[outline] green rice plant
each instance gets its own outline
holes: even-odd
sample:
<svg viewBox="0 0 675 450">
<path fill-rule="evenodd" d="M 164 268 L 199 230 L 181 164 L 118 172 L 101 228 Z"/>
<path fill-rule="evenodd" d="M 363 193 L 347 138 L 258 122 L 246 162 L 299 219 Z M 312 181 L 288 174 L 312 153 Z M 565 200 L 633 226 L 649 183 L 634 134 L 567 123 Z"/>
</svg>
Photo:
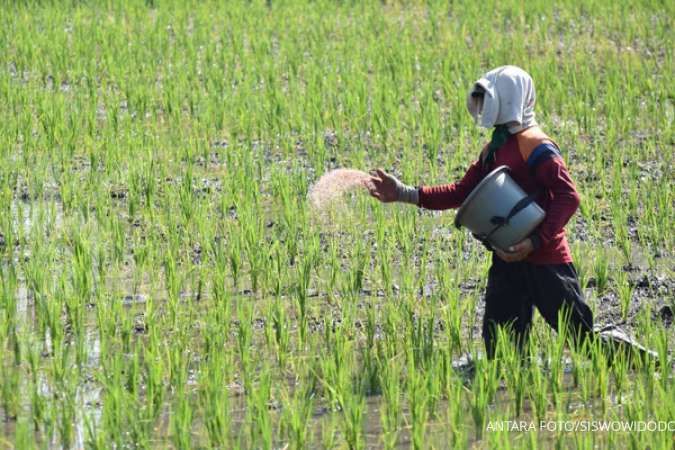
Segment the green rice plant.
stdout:
<svg viewBox="0 0 675 450">
<path fill-rule="evenodd" d="M 2 307 L 0 310 L 0 337 L 2 345 L 13 357 L 13 363 L 16 367 L 21 364 L 22 357 L 21 352 L 21 344 L 18 331 L 20 327 L 17 316 L 18 296 L 17 288 L 18 284 L 16 269 L 12 266 L 6 271 L 0 271 L 0 279 L 2 282 L 2 289 L 0 292 L 0 303 Z"/>
<path fill-rule="evenodd" d="M 20 407 L 20 389 L 19 391 L 20 383 L 19 372 L 16 370 L 12 370 L 12 367 L 3 361 L 0 365 L 0 374 L 2 377 L 2 382 L 0 386 L 0 395 L 3 413 L 6 420 L 16 420 L 18 416 Z"/>
<path fill-rule="evenodd" d="M 192 448 L 192 442 L 191 431 L 193 418 L 192 413 L 192 409 L 184 386 L 180 385 L 176 389 L 174 395 L 175 399 L 173 409 L 171 416 L 171 426 L 172 440 L 175 447 L 181 449 Z"/>
<path fill-rule="evenodd" d="M 228 241 L 229 261 L 232 279 L 234 288 L 239 288 L 239 282 L 242 265 L 241 254 L 243 246 L 241 242 L 238 238 L 234 238 Z"/>
<path fill-rule="evenodd" d="M 380 270 L 381 286 L 386 296 L 390 298 L 392 295 L 393 280 L 392 267 L 390 257 L 392 250 L 392 246 L 389 239 L 378 236 L 377 251 L 377 256 L 378 266 Z"/>
<path fill-rule="evenodd" d="M 588 285 L 590 268 L 588 263 L 587 258 L 584 258 L 584 253 L 586 249 L 581 247 L 583 246 L 578 243 L 574 243 L 576 244 L 572 244 L 572 251 L 578 276 L 580 287 L 582 291 L 586 289 Z"/>
<path fill-rule="evenodd" d="M 468 398 L 472 417 L 474 422 L 476 439 L 482 438 L 486 423 L 488 410 L 488 406 L 493 399 L 498 384 L 497 369 L 497 362 L 478 359 L 476 363 L 475 371 L 476 375 L 472 383 L 471 389 L 468 393 Z"/>
<path fill-rule="evenodd" d="M 292 395 L 286 392 L 282 395 L 283 403 L 288 406 L 284 409 L 282 419 L 286 424 L 289 442 L 294 449 L 301 449 L 306 448 L 310 440 L 310 420 L 315 402 L 315 394 L 314 377 L 307 374 L 308 381 L 305 385 L 296 386 L 295 390 Z"/>
<path fill-rule="evenodd" d="M 169 314 L 170 323 L 177 324 L 178 316 L 178 304 L 180 295 L 181 281 L 179 277 L 176 259 L 174 255 L 170 253 L 167 253 L 164 258 L 164 276 L 168 299 L 167 305 Z"/>
<path fill-rule="evenodd" d="M 272 435 L 273 431 L 272 426 L 272 419 L 268 405 L 271 399 L 271 377 L 269 367 L 263 367 L 256 388 L 249 393 L 249 401 L 253 411 L 253 425 L 251 429 L 251 442 L 254 442 L 262 448 L 268 449 L 272 449 Z"/>
<path fill-rule="evenodd" d="M 102 398 L 103 404 L 101 419 L 102 428 L 107 435 L 105 439 L 109 442 L 113 442 L 117 445 L 123 445 L 123 434 L 114 434 L 112 430 L 120 429 L 124 424 L 123 416 L 124 398 L 124 393 L 121 374 L 122 363 L 119 355 L 113 355 L 105 362 L 107 370 L 101 374 L 101 384 L 103 388 Z"/>
<path fill-rule="evenodd" d="M 611 362 L 610 371 L 614 380 L 614 392 L 617 403 L 622 404 L 624 403 L 624 394 L 626 387 L 629 368 L 629 356 L 624 353 L 619 353 L 613 357 Z"/>
<path fill-rule="evenodd" d="M 601 343 L 596 340 L 591 347 L 592 353 L 592 365 L 593 369 L 592 388 L 599 401 L 601 413 L 605 414 L 609 398 L 608 394 L 609 390 L 609 363 L 605 352 Z"/>
<path fill-rule="evenodd" d="M 621 306 L 621 314 L 623 319 L 626 320 L 628 316 L 630 305 L 633 295 L 633 288 L 629 279 L 625 272 L 619 271 L 616 278 L 618 295 Z"/>
<path fill-rule="evenodd" d="M 609 279 L 609 261 L 606 252 L 602 251 L 598 251 L 595 255 L 593 267 L 595 277 L 596 285 L 596 289 L 598 294 L 602 294 L 607 287 Z"/>
<path fill-rule="evenodd" d="M 142 447 L 146 447 L 150 445 L 152 428 L 152 424 L 146 420 L 142 409 L 143 403 L 142 394 L 140 390 L 140 380 L 137 379 L 138 385 L 126 385 L 127 391 L 126 400 L 127 406 L 124 411 L 125 415 L 124 419 L 127 427 L 128 441 L 136 444 Z M 139 363 L 131 361 L 129 365 L 132 367 Z M 138 370 L 132 368 L 130 371 Z"/>
<path fill-rule="evenodd" d="M 635 421 L 644 420 L 644 413 L 640 405 L 643 403 L 640 401 L 644 399 L 644 392 L 639 384 L 635 389 L 634 398 L 632 402 L 627 402 L 625 406 L 626 414 L 626 420 L 631 421 Z M 630 444 L 630 448 L 635 449 L 639 449 L 641 444 L 643 444 L 639 431 L 631 431 L 628 435 L 628 441 Z"/>
<path fill-rule="evenodd" d="M 112 245 L 113 249 L 113 258 L 116 263 L 122 263 L 125 253 L 125 241 L 126 237 L 121 222 L 118 220 L 110 220 L 109 223 L 111 238 Z"/>
<path fill-rule="evenodd" d="M 283 232 L 283 237 L 288 254 L 290 264 L 295 264 L 295 259 L 298 254 L 300 239 L 301 224 L 304 222 L 301 209 L 299 212 L 297 203 L 292 198 L 292 189 L 289 178 L 282 176 L 275 176 L 273 180 L 274 181 L 275 193 L 278 197 L 282 206 Z"/>
<path fill-rule="evenodd" d="M 311 273 L 315 264 L 316 258 L 316 249 L 309 243 L 307 251 L 298 267 L 297 297 L 298 313 L 301 343 L 304 343 L 307 335 L 307 307 L 308 291 L 311 277 Z"/>
<path fill-rule="evenodd" d="M 347 387 L 343 385 L 342 391 L 339 395 L 339 401 L 342 412 L 343 422 L 343 431 L 347 444 L 350 449 L 356 449 L 363 448 L 364 444 L 363 439 L 363 421 L 366 410 L 365 399 L 358 393 L 349 392 Z"/>
<path fill-rule="evenodd" d="M 426 389 L 425 378 L 424 374 L 416 370 L 414 366 L 414 361 L 411 357 L 408 364 L 407 383 L 406 388 L 410 413 L 410 418 L 412 430 L 412 448 L 419 449 L 424 447 L 426 426 L 428 419 L 428 393 Z"/>
<path fill-rule="evenodd" d="M 433 419 L 440 418 L 439 405 L 442 400 L 443 396 L 445 382 L 443 380 L 443 367 L 444 363 L 438 353 L 436 353 L 428 370 L 425 375 L 426 389 L 428 397 L 427 406 L 429 417 L 432 417 Z"/>
<path fill-rule="evenodd" d="M 402 419 L 402 397 L 401 386 L 402 370 L 399 358 L 395 357 L 390 359 L 379 362 L 382 366 L 380 372 L 383 399 L 380 411 L 380 419 L 383 430 L 382 440 L 385 448 L 391 448 L 395 447 L 400 430 L 399 429 Z"/>
<path fill-rule="evenodd" d="M 527 374 L 529 387 L 528 398 L 533 406 L 534 414 L 538 422 L 544 419 L 549 406 L 548 389 L 547 383 L 541 368 L 535 364 L 531 364 L 528 368 Z"/>
<path fill-rule="evenodd" d="M 33 429 L 37 431 L 41 422 L 45 421 L 47 407 L 45 398 L 40 390 L 40 385 L 41 379 L 39 375 L 40 371 L 40 352 L 36 343 L 29 340 L 26 346 L 27 348 L 26 352 L 30 370 L 30 383 L 28 388 L 30 391 L 30 409 L 32 417 L 32 421 Z"/>
<path fill-rule="evenodd" d="M 509 435 L 514 432 L 510 430 L 508 426 L 501 425 L 513 419 L 498 413 L 492 415 L 491 420 L 494 423 L 491 425 L 487 425 L 485 429 L 489 430 L 484 439 L 485 443 L 492 448 L 503 448 L 508 449 L 513 447 L 509 439 Z M 526 434 L 536 433 L 536 431 L 530 430 L 521 432 Z M 526 439 L 524 436 L 522 440 Z"/>
<path fill-rule="evenodd" d="M 363 367 L 360 381 L 361 387 L 366 394 L 371 395 L 377 394 L 381 392 L 382 387 L 380 379 L 380 375 L 381 365 L 377 359 L 375 343 L 375 338 L 377 321 L 373 304 L 370 303 L 366 305 L 367 312 L 365 326 L 365 341 L 360 347 L 360 351 Z"/>
<path fill-rule="evenodd" d="M 143 365 L 142 369 L 145 388 L 145 404 L 142 408 L 144 420 L 150 424 L 155 422 L 159 418 L 166 393 L 164 370 L 164 364 L 158 342 L 159 338 L 154 330 L 150 330 L 149 344 L 144 347 L 143 352 Z"/>
<path fill-rule="evenodd" d="M 557 325 L 557 331 L 555 340 L 550 341 L 548 346 L 550 378 L 550 390 L 553 404 L 558 405 L 561 403 L 561 395 L 563 395 L 563 359 L 566 346 L 571 343 L 573 345 L 573 336 L 570 336 L 569 311 L 565 309 L 558 312 Z"/>
<path fill-rule="evenodd" d="M 659 370 L 664 374 L 669 366 L 669 364 L 672 366 L 673 359 L 671 355 L 670 344 L 668 333 L 663 328 L 657 332 L 654 333 L 655 337 L 655 348 L 658 355 Z M 664 391 L 673 390 L 674 384 L 671 378 L 662 374 L 659 378 L 660 383 Z M 644 368 L 649 370 L 650 373 L 657 372 L 655 365 L 656 361 L 652 358 Z"/>
<path fill-rule="evenodd" d="M 464 408 L 466 405 L 463 394 L 466 388 L 460 379 L 449 377 L 446 383 L 447 409 L 446 414 L 449 422 L 448 427 L 449 442 L 452 447 L 461 447 L 467 445 L 469 439 L 465 430 L 465 417 Z"/>
<path fill-rule="evenodd" d="M 340 411 L 342 428 L 344 439 L 350 449 L 363 448 L 363 419 L 366 406 L 362 391 L 354 386 L 353 381 L 351 353 L 351 345 L 342 332 L 338 329 L 333 336 L 330 331 L 326 331 L 326 341 L 328 345 L 328 353 L 329 357 L 320 363 L 322 376 L 321 381 L 328 394 L 331 404 Z"/>
<path fill-rule="evenodd" d="M 268 327 L 273 338 L 274 350 L 280 368 L 285 369 L 290 350 L 290 342 L 289 321 L 284 304 L 281 299 L 277 297 L 273 301 L 270 308 L 270 312 L 268 315 Z"/>
<path fill-rule="evenodd" d="M 520 417 L 523 410 L 523 406 L 526 394 L 527 384 L 527 367 L 524 363 L 524 355 L 517 351 L 509 335 L 510 331 L 504 327 L 497 328 L 497 343 L 496 358 L 499 362 L 500 375 L 505 382 L 513 398 L 513 410 L 516 418 Z"/>
<path fill-rule="evenodd" d="M 356 298 L 363 288 L 363 285 L 365 270 L 368 258 L 362 241 L 357 241 L 352 251 L 352 257 L 350 267 L 351 268 L 344 278 L 340 293 L 345 297 L 351 299 Z"/>
<path fill-rule="evenodd" d="M 32 430 L 29 422 L 25 420 L 17 420 L 15 430 L 14 432 L 15 436 L 14 442 L 17 448 L 28 449 L 37 449 L 38 447 Z"/>
<path fill-rule="evenodd" d="M 97 427 L 96 422 L 91 416 L 85 416 L 84 420 L 85 424 L 86 434 L 85 439 L 85 443 L 89 448 L 96 449 L 104 449 L 105 447 L 106 439 L 103 432 Z"/>
<path fill-rule="evenodd" d="M 253 358 L 251 354 L 252 328 L 252 308 L 245 301 L 238 303 L 237 308 L 238 328 L 237 335 L 238 355 L 240 359 L 241 371 L 244 387 L 246 392 L 251 392 L 252 388 L 253 366 Z"/>
<path fill-rule="evenodd" d="M 411 351 L 411 355 L 414 365 L 413 367 L 418 370 L 428 370 L 432 362 L 434 354 L 434 322 L 435 318 L 433 310 L 428 312 L 428 317 L 424 317 L 419 311 L 415 311 L 414 307 L 409 303 L 404 304 L 407 321 L 407 329 L 408 337 L 407 341 L 411 346 L 406 348 Z"/>
<path fill-rule="evenodd" d="M 203 366 L 199 375 L 199 404 L 202 410 L 210 446 L 219 447 L 227 446 L 230 438 L 230 426 L 231 418 L 229 409 L 230 403 L 225 384 L 228 378 L 222 375 L 228 373 L 231 362 L 231 354 L 223 349 L 223 336 L 214 329 L 205 338 L 208 348 L 205 352 L 209 359 Z"/>
<path fill-rule="evenodd" d="M 282 287 L 284 283 L 285 268 L 282 262 L 281 250 L 280 250 L 278 245 L 274 245 L 273 249 L 270 252 L 270 257 L 272 260 L 271 264 L 274 274 L 272 282 L 272 292 L 276 298 L 281 297 L 282 291 Z"/>
<path fill-rule="evenodd" d="M 337 434 L 336 430 L 337 426 L 335 423 L 336 419 L 334 415 L 329 415 L 323 420 L 323 424 L 321 426 L 321 446 L 324 448 L 334 448 L 337 443 Z"/>
<path fill-rule="evenodd" d="M 336 242 L 334 240 L 330 240 L 328 251 L 327 274 L 326 288 L 328 291 L 329 299 L 334 302 L 334 298 L 337 285 L 338 277 L 340 273 L 340 261 L 338 255 L 338 250 Z"/>
<path fill-rule="evenodd" d="M 463 348 L 462 339 L 462 325 L 465 315 L 467 302 L 460 302 L 459 299 L 458 290 L 452 290 L 448 293 L 449 297 L 447 306 L 444 307 L 444 322 L 450 354 L 456 353 L 461 353 Z"/>
<path fill-rule="evenodd" d="M 429 259 L 429 246 L 423 246 L 419 251 L 417 267 L 417 271 L 416 278 L 417 283 L 416 290 L 422 295 L 424 295 L 425 286 L 427 282 L 427 262 Z M 424 239 L 424 236 L 421 236 L 421 239 Z"/>
<path fill-rule="evenodd" d="M 627 229 L 627 213 L 619 201 L 612 207 L 613 218 L 612 218 L 615 237 L 618 245 L 621 250 L 623 256 L 626 261 L 629 261 L 631 256 L 631 244 Z"/>
</svg>

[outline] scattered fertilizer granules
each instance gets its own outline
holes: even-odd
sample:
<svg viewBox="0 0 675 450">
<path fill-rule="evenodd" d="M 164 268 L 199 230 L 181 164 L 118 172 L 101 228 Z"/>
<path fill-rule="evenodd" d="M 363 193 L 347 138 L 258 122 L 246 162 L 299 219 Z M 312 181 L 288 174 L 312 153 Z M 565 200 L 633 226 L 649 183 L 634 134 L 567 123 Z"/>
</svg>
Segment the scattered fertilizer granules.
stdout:
<svg viewBox="0 0 675 450">
<path fill-rule="evenodd" d="M 338 169 L 325 173 L 310 189 L 308 195 L 309 200 L 313 207 L 318 209 L 322 209 L 330 203 L 345 193 L 360 188 L 365 188 L 365 182 L 371 177 L 367 173 L 359 170 L 349 169 Z"/>
</svg>

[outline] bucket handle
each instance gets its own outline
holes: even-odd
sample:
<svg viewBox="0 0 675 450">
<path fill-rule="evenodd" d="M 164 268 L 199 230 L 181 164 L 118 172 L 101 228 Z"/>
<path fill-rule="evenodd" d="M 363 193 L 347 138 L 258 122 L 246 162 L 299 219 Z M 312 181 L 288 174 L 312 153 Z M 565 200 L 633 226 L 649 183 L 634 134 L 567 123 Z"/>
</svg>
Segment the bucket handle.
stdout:
<svg viewBox="0 0 675 450">
<path fill-rule="evenodd" d="M 528 195 L 517 202 L 508 213 L 506 217 L 500 216 L 494 216 L 489 220 L 494 226 L 487 234 L 479 235 L 473 234 L 476 238 L 486 243 L 492 235 L 502 227 L 508 224 L 511 219 L 519 212 L 533 202 L 540 192 L 538 191 Z"/>
</svg>

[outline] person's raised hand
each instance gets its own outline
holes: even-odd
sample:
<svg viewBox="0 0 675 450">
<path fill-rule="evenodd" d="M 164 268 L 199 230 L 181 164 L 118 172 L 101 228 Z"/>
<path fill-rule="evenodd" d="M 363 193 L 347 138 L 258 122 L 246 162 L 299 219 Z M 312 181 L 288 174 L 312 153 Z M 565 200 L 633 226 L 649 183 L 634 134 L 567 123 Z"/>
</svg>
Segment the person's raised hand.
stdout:
<svg viewBox="0 0 675 450">
<path fill-rule="evenodd" d="M 521 261 L 528 257 L 534 249 L 533 241 L 529 238 L 526 239 L 517 244 L 510 247 L 508 252 L 505 252 L 497 248 L 493 248 L 495 252 L 499 258 L 507 262 L 514 262 Z"/>
</svg>

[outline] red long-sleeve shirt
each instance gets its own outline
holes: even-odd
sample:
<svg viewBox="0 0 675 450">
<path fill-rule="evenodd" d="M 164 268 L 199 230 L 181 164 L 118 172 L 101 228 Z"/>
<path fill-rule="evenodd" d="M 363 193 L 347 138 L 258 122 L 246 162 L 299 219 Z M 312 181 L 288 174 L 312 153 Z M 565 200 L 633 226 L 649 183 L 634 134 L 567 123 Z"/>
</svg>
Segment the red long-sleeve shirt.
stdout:
<svg viewBox="0 0 675 450">
<path fill-rule="evenodd" d="M 541 191 L 535 200 L 546 212 L 545 219 L 534 232 L 535 240 L 539 240 L 538 247 L 526 258 L 527 262 L 538 264 L 559 264 L 573 262 L 565 234 L 564 227 L 579 206 L 580 198 L 557 148 L 547 136 L 537 129 L 528 129 L 509 138 L 505 144 L 496 151 L 494 161 L 484 167 L 480 159 L 473 162 L 461 180 L 451 184 L 435 186 L 422 186 L 419 190 L 419 206 L 428 209 L 441 210 L 459 207 L 473 189 L 490 171 L 503 164 L 509 167 L 511 176 L 527 194 Z"/>
</svg>

